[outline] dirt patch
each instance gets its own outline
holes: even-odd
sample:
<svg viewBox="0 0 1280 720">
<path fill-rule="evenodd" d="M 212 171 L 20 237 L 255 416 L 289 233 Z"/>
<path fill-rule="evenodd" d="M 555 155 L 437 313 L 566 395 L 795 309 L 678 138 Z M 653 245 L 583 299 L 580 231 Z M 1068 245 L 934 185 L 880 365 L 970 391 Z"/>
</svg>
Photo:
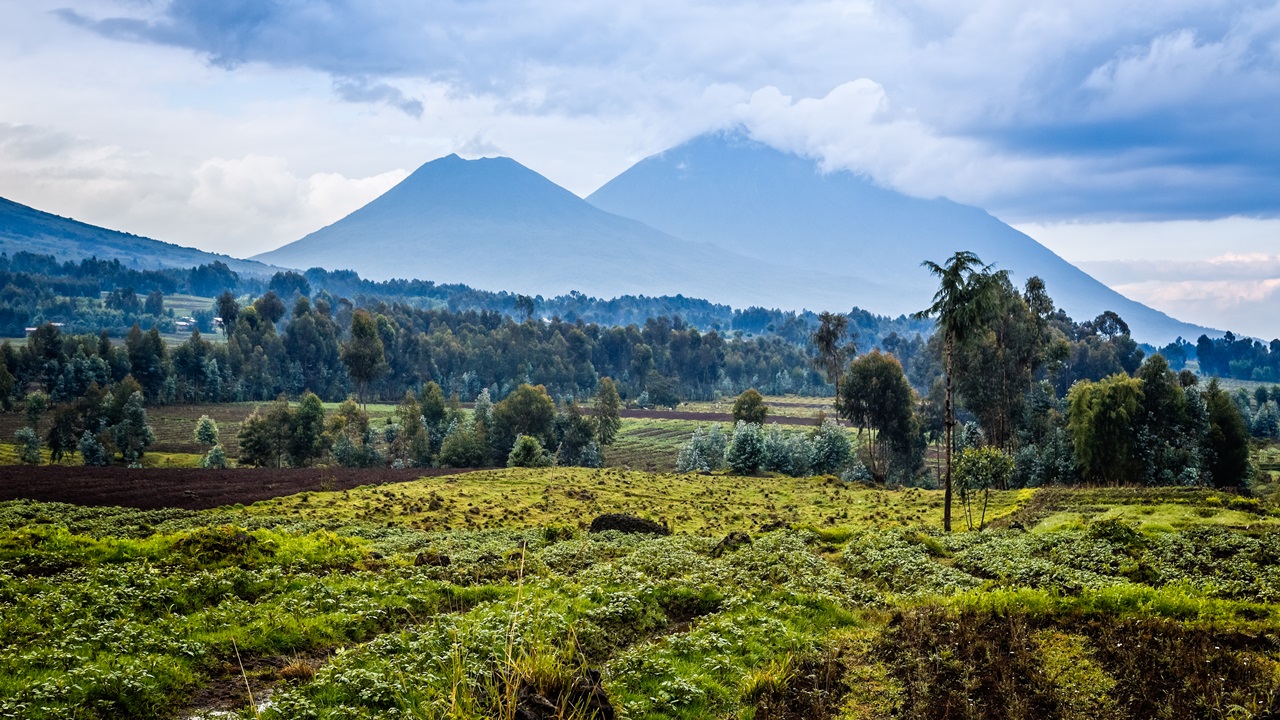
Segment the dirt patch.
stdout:
<svg viewBox="0 0 1280 720">
<path fill-rule="evenodd" d="M 696 412 L 681 411 L 624 409 L 619 414 L 623 418 L 666 420 L 682 420 L 700 422 L 734 423 L 733 415 L 726 413 Z M 815 426 L 815 418 L 795 417 L 772 415 L 766 419 L 766 423 L 776 423 L 780 425 Z"/>
<path fill-rule="evenodd" d="M 0 466 L 0 500 L 26 499 L 94 506 L 115 506 L 145 509 L 174 508 L 200 510 L 236 504 L 246 504 L 306 491 L 345 490 L 365 485 L 405 482 L 423 478 L 465 473 L 469 470 L 420 468 L 315 468 L 293 469 L 244 468 L 219 470 L 190 468 L 153 468 L 34 466 Z"/>
</svg>

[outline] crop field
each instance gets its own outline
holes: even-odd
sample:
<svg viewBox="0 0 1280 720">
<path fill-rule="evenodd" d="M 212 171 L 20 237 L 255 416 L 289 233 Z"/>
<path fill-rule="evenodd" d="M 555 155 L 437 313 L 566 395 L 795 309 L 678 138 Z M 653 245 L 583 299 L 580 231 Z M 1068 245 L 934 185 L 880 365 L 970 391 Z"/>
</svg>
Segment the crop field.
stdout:
<svg viewBox="0 0 1280 720">
<path fill-rule="evenodd" d="M 999 493 L 991 499 L 988 530 L 940 534 L 941 493 L 848 485 L 830 478 L 745 477 L 552 468 L 484 471 L 381 485 L 304 492 L 246 505 L 202 510 L 92 507 L 22 500 L 0 504 L 0 718 L 845 718 L 1269 718 L 1280 714 L 1280 513 L 1270 500 L 1198 490 L 1048 489 Z M 586 530 L 593 516 L 620 511 L 666 524 L 667 536 Z"/>
</svg>

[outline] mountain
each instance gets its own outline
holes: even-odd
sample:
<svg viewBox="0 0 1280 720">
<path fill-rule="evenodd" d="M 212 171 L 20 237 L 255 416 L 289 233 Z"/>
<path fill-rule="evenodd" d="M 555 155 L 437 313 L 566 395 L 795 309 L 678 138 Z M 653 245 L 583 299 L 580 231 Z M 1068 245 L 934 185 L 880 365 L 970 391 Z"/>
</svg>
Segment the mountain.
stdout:
<svg viewBox="0 0 1280 720">
<path fill-rule="evenodd" d="M 852 304 L 883 314 L 907 313 L 929 306 L 937 281 L 919 264 L 926 259 L 941 263 L 958 250 L 971 250 L 981 258 L 1011 272 L 1017 285 L 1033 274 L 1042 278 L 1055 302 L 1077 320 L 1090 319 L 1110 309 L 1126 320 L 1137 340 L 1164 343 L 1179 335 L 1191 339 L 1214 330 L 1184 323 L 1120 295 L 1027 236 L 980 209 L 941 199 L 928 200 L 906 196 L 847 171 L 823 172 L 814 161 L 776 150 L 735 133 L 706 135 L 639 162 L 588 197 L 592 205 L 685 239 L 711 243 L 728 251 L 801 270 L 817 269 L 854 279 L 846 289 L 844 308 Z"/>
<path fill-rule="evenodd" d="M 111 230 L 44 212 L 0 197 L 0 251 L 12 254 L 21 251 L 54 256 L 62 261 L 82 259 L 92 257 L 108 260 L 118 259 L 124 265 L 137 269 L 188 268 L 217 261 L 223 262 L 235 272 L 247 275 L 270 276 L 280 269 L 255 262 L 181 246 L 131 234 Z"/>
<path fill-rule="evenodd" d="M 335 223 L 277 249 L 255 256 L 256 260 L 302 269 L 317 267 L 352 270 L 369 279 L 415 278 L 530 294 L 557 295 L 576 290 L 596 297 L 681 294 L 742 307 L 757 305 L 790 309 L 849 309 L 842 287 L 846 280 L 822 272 L 802 271 L 742 256 L 707 243 L 691 242 L 601 210 L 508 157 L 467 160 L 452 155 L 426 163 L 388 192 Z"/>
</svg>

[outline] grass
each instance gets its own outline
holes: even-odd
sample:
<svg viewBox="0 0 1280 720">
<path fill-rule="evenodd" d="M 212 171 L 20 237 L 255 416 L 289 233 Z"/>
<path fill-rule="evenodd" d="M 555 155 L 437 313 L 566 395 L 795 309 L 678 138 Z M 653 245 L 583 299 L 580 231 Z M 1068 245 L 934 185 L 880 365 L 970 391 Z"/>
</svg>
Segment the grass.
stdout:
<svg viewBox="0 0 1280 720">
<path fill-rule="evenodd" d="M 518 528 L 567 523 L 584 526 L 597 514 L 619 512 L 648 517 L 682 533 L 714 534 L 735 531 L 752 532 L 765 525 L 780 523 L 810 526 L 829 532 L 875 526 L 942 525 L 942 493 L 931 490 L 888 491 L 846 484 L 834 478 L 750 477 L 716 475 L 629 472 L 618 469 L 557 468 L 544 470 L 514 468 L 329 493 L 309 493 L 257 503 L 248 511 L 264 515 L 288 514 L 304 518 L 327 517 L 436 530 L 468 528 Z M 1020 490 L 993 494 L 988 515 L 993 517 L 1012 512 L 1030 495 Z"/>
<path fill-rule="evenodd" d="M 941 717 L 960 706 L 973 718 L 1215 717 L 1210 709 L 1234 704 L 1264 718 L 1276 709 L 1268 693 L 1280 664 L 1280 533 L 1242 533 L 1207 523 L 1180 531 L 1142 532 L 1121 521 L 1095 519 L 1077 528 L 938 533 L 938 492 L 834 486 L 827 479 L 756 478 L 549 469 L 501 471 L 338 493 L 307 493 L 239 509 L 142 511 L 20 502 L 0 503 L 0 717 L 171 718 L 198 687 L 219 686 L 271 697 L 263 708 L 236 712 L 239 718 L 518 717 L 536 693 L 566 718 L 591 718 L 585 707 L 602 697 L 627 718 L 845 718 Z M 669 537 L 584 534 L 574 526 L 597 510 L 648 508 L 678 531 Z M 751 514 L 786 501 L 799 529 L 760 533 Z M 1058 503 L 1130 503 L 1142 492 L 1062 491 Z M 1213 509 L 1225 495 L 1153 491 L 1159 504 Z M 719 537 L 734 528 L 751 529 L 751 540 L 731 551 L 716 549 Z M 1001 494 L 1002 510 L 1025 510 L 1034 492 Z M 524 508 L 524 519 L 485 518 L 500 507 Z M 851 516 L 824 522 L 837 507 Z"/>
</svg>

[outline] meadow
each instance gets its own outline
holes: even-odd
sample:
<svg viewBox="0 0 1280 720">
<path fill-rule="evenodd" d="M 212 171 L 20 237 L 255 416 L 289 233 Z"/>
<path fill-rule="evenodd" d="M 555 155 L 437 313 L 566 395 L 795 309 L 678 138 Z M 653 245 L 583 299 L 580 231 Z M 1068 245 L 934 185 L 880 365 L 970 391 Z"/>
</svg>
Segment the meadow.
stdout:
<svg viewBox="0 0 1280 720">
<path fill-rule="evenodd" d="M 940 533 L 941 492 L 861 486 L 829 478 L 751 477 L 552 468 L 495 470 L 294 496 L 204 511 L 95 508 L 28 501 L 0 502 L 0 718 L 847 718 L 1276 718 L 1280 675 L 1280 513 L 1265 491 L 1249 497 L 1192 489 L 1039 489 L 993 496 L 986 531 Z M 621 512 L 656 520 L 670 535 L 588 532 L 594 516 Z"/>
</svg>

